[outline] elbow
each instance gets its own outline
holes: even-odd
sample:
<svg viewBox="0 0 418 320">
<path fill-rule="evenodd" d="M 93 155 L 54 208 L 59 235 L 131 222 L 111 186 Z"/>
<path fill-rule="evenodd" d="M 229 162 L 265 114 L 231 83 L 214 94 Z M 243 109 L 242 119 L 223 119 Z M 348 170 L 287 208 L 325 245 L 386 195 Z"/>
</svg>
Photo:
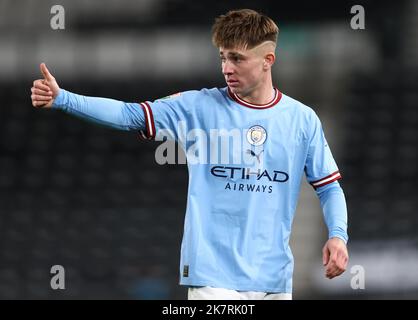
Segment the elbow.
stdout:
<svg viewBox="0 0 418 320">
<path fill-rule="evenodd" d="M 316 189 L 316 193 L 317 193 L 319 198 L 325 198 L 330 195 L 339 194 L 344 194 L 342 189 L 338 181 L 334 181 L 334 182 L 328 184 L 324 186 L 320 187 Z"/>
<path fill-rule="evenodd" d="M 139 105 L 135 103 L 123 103 L 123 107 L 122 105 L 120 115 L 120 120 L 123 125 L 126 129 L 127 130 L 131 131 L 144 130 L 145 128 L 145 121 L 144 117 L 143 112 Z"/>
</svg>

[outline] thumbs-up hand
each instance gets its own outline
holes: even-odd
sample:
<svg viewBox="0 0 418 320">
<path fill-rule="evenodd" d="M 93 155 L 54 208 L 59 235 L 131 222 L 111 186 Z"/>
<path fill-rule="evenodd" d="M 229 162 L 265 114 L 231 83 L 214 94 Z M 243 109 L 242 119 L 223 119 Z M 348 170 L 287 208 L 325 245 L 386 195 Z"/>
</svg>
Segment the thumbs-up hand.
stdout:
<svg viewBox="0 0 418 320">
<path fill-rule="evenodd" d="M 44 63 L 41 63 L 40 68 L 42 74 L 44 78 L 35 80 L 31 89 L 32 95 L 31 93 L 32 106 L 39 108 L 50 108 L 58 94 L 60 89 L 55 79 L 49 71 Z"/>
</svg>

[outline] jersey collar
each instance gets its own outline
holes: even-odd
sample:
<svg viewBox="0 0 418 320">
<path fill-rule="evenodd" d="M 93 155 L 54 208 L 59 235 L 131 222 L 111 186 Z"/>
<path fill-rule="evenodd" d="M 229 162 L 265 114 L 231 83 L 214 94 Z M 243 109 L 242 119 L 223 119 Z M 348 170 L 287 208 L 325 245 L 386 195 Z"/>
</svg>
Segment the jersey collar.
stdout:
<svg viewBox="0 0 418 320">
<path fill-rule="evenodd" d="M 272 107 L 278 103 L 281 99 L 282 97 L 282 93 L 276 88 L 274 88 L 275 94 L 273 100 L 266 104 L 256 104 L 250 103 L 242 99 L 235 94 L 231 92 L 230 88 L 228 86 L 227 90 L 229 97 L 233 100 L 239 104 L 243 105 L 243 106 L 255 109 L 264 109 Z"/>
</svg>

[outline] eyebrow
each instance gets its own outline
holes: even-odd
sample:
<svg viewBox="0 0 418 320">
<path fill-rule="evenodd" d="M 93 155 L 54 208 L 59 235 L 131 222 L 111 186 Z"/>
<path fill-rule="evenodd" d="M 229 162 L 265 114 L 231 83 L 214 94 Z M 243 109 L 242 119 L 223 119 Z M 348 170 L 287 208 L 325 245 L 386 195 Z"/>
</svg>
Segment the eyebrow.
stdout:
<svg viewBox="0 0 418 320">
<path fill-rule="evenodd" d="M 230 52 L 227 54 L 229 57 L 240 58 L 245 58 L 245 56 L 237 52 Z M 220 52 L 220 56 L 224 56 L 224 54 L 221 50 Z"/>
</svg>

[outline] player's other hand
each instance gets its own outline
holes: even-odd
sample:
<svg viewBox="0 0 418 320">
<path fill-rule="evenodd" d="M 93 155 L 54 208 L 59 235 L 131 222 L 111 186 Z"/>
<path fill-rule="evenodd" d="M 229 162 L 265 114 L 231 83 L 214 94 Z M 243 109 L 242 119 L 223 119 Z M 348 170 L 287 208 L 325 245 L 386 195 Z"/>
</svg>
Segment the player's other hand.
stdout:
<svg viewBox="0 0 418 320">
<path fill-rule="evenodd" d="M 43 79 L 38 79 L 33 82 L 33 86 L 31 89 L 31 98 L 33 106 L 39 108 L 50 108 L 58 94 L 60 89 L 55 79 L 46 67 L 45 63 L 40 63 L 40 70 L 43 76 Z"/>
<path fill-rule="evenodd" d="M 342 239 L 336 238 L 330 238 L 325 244 L 322 250 L 323 256 L 323 264 L 325 267 L 325 276 L 330 279 L 340 275 L 345 271 L 347 266 L 349 257 L 346 245 Z"/>
</svg>

